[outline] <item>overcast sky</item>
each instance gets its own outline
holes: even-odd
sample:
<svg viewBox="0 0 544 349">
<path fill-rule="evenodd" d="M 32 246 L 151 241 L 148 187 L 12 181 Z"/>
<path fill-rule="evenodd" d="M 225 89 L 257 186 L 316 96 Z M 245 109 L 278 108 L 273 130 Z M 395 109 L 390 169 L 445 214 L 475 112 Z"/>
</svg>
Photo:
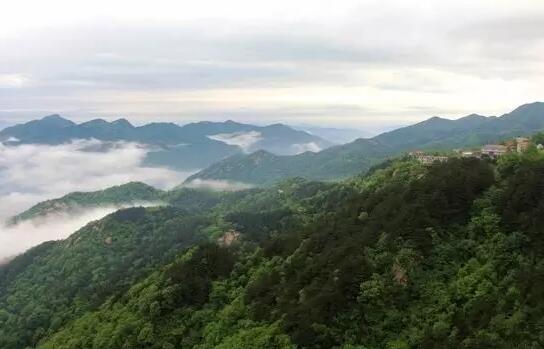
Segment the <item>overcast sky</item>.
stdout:
<svg viewBox="0 0 544 349">
<path fill-rule="evenodd" d="M 410 123 L 436 115 L 454 118 L 475 112 L 486 115 L 500 115 L 521 104 L 544 99 L 544 0 L 352 1 L 293 0 L 257 1 L 101 0 L 85 1 L 63 0 L 3 1 L 0 13 L 0 122 L 14 122 L 54 113 L 81 120 L 97 117 L 115 118 L 122 116 L 136 122 L 166 120 L 178 122 L 232 119 L 254 123 L 283 122 L 372 128 Z"/>
</svg>

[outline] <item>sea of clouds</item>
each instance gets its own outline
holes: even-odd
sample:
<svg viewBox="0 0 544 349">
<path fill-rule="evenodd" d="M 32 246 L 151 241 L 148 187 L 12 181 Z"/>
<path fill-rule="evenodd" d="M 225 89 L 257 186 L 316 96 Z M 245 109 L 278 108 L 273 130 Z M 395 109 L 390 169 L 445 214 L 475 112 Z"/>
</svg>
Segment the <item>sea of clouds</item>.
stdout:
<svg viewBox="0 0 544 349">
<path fill-rule="evenodd" d="M 145 146 L 134 143 L 121 142 L 105 143 L 95 140 L 80 140 L 60 145 L 25 145 L 11 146 L 0 143 L 0 223 L 0 262 L 10 257 L 44 241 L 65 238 L 87 223 L 102 218 L 120 207 L 107 207 L 95 208 L 80 212 L 74 215 L 58 215 L 37 221 L 30 221 L 7 227 L 3 222 L 12 216 L 21 212 L 42 201 L 59 197 L 74 191 L 93 191 L 133 181 L 140 181 L 161 189 L 168 189 L 180 184 L 192 173 L 180 172 L 164 168 L 144 167 L 142 163 L 149 149 Z"/>
</svg>

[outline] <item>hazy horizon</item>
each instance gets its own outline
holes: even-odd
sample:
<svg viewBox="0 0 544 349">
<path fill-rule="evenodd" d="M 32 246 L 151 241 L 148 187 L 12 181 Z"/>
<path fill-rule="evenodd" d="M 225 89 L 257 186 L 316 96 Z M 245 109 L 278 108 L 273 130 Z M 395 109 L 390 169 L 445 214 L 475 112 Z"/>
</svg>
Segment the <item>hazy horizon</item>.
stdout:
<svg viewBox="0 0 544 349">
<path fill-rule="evenodd" d="M 125 117 L 138 124 L 153 121 L 172 121 L 180 124 L 202 120 L 217 121 L 231 119 L 241 122 L 263 124 L 278 122 L 289 124 L 310 124 L 325 127 L 352 127 L 364 130 L 386 128 L 418 122 L 433 116 L 455 118 L 470 114 L 501 115 L 522 104 L 542 99 L 541 87 L 544 83 L 544 66 L 540 63 L 544 52 L 544 6 L 541 1 L 447 1 L 428 3 L 400 1 L 281 1 L 262 3 L 240 0 L 224 3 L 207 0 L 191 4 L 168 0 L 151 2 L 101 0 L 83 4 L 62 0 L 44 1 L 7 2 L 0 13 L 0 50 L 0 119 L 13 123 L 55 113 L 77 120 Z"/>
<path fill-rule="evenodd" d="M 0 130 L 14 125 L 21 124 L 53 115 L 58 115 L 79 124 L 97 119 L 103 119 L 110 122 L 120 119 L 125 119 L 135 126 L 141 126 L 149 123 L 160 122 L 167 122 L 176 124 L 182 126 L 192 123 L 205 122 L 209 121 L 214 122 L 222 122 L 231 121 L 259 126 L 265 126 L 277 123 L 282 123 L 297 129 L 308 130 L 312 128 L 334 129 L 345 130 L 351 129 L 356 131 L 360 131 L 370 137 L 385 132 L 411 125 L 428 119 L 434 117 L 438 117 L 451 120 L 459 119 L 472 114 L 476 114 L 488 117 L 496 117 L 501 116 L 510 112 L 522 105 L 529 104 L 542 101 L 529 101 L 520 105 L 513 106 L 498 114 L 491 115 L 487 115 L 476 112 L 462 115 L 451 116 L 435 115 L 427 115 L 415 121 L 393 124 L 374 124 L 366 127 L 355 127 L 349 124 L 323 124 L 307 122 L 287 122 L 275 120 L 256 121 L 225 117 L 212 119 L 167 119 L 157 118 L 143 119 L 133 118 L 129 115 L 107 115 L 97 116 L 90 115 L 86 117 L 78 116 L 71 116 L 70 113 L 66 114 L 62 114 L 54 112 L 43 112 L 34 116 L 6 119 L 8 120 L 0 120 Z M 9 113 L 0 111 L 0 117 L 3 114 L 9 115 Z"/>
</svg>

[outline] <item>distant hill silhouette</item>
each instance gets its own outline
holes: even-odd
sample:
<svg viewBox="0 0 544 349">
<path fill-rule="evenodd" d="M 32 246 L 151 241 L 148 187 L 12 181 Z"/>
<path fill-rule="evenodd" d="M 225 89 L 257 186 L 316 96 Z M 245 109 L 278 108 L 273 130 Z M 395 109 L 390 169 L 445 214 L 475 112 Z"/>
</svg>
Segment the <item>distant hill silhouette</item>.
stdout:
<svg viewBox="0 0 544 349">
<path fill-rule="evenodd" d="M 260 152 L 244 156 L 236 155 L 213 165 L 186 179 L 190 181 L 197 179 L 229 180 L 264 185 L 269 184 L 286 177 L 298 176 L 312 179 L 329 180 L 347 177 L 367 170 L 372 166 L 391 156 L 396 156 L 404 152 L 417 149 L 438 150 L 476 146 L 486 143 L 521 135 L 528 135 L 544 129 L 544 103 L 536 102 L 523 105 L 510 112 L 499 117 L 489 117 L 473 114 L 454 120 L 434 117 L 419 123 L 384 133 L 369 139 L 359 139 L 348 144 L 332 147 L 317 153 L 305 153 L 292 156 L 277 156 Z"/>
<path fill-rule="evenodd" d="M 96 119 L 78 124 L 57 115 L 51 115 L 40 119 L 6 128 L 0 132 L 0 142 L 17 139 L 19 144 L 40 144 L 57 145 L 77 139 L 96 139 L 104 141 L 122 141 L 137 142 L 156 146 L 157 150 L 150 153 L 145 162 L 153 166 L 166 166 L 185 170 L 202 168 L 229 156 L 263 149 L 277 154 L 290 155 L 309 149 L 319 150 L 331 146 L 330 142 L 314 135 L 279 124 L 260 126 L 238 123 L 230 120 L 225 122 L 199 122 L 180 126 L 173 123 L 152 123 L 137 127 L 125 119 L 121 119 L 111 122 L 101 119 Z"/>
</svg>

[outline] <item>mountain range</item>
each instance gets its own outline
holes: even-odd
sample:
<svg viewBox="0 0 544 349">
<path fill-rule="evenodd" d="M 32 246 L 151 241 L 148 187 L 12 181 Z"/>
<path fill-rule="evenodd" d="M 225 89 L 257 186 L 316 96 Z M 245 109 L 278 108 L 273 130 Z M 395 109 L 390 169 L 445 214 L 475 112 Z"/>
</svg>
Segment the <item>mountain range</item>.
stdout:
<svg viewBox="0 0 544 349">
<path fill-rule="evenodd" d="M 24 144 L 40 144 L 57 145 L 79 139 L 95 139 L 108 142 L 119 141 L 136 142 L 152 146 L 153 150 L 149 152 L 145 161 L 148 166 L 164 166 L 186 170 L 192 170 L 202 168 L 231 155 L 263 149 L 278 154 L 295 154 L 310 150 L 317 151 L 329 147 L 332 143 L 314 135 L 279 124 L 260 126 L 238 123 L 230 120 L 225 122 L 200 122 L 179 126 L 173 123 L 152 123 L 141 126 L 135 126 L 125 119 L 121 119 L 111 122 L 101 119 L 96 119 L 78 124 L 58 115 L 51 115 L 40 119 L 6 128 L 0 132 L 0 141 L 11 145 Z"/>
<path fill-rule="evenodd" d="M 233 192 L 215 192 L 182 188 L 158 194 L 165 198 L 165 206 L 125 208 L 89 224 L 63 240 L 46 242 L 0 266 L 0 345 L 1 349 L 186 348 L 247 349 L 392 348 L 539 348 L 544 334 L 544 268 L 542 227 L 544 223 L 544 153 L 535 152 L 505 156 L 495 162 L 472 158 L 454 158 L 427 166 L 410 159 L 397 159 L 370 173 L 335 183 L 313 182 L 298 178 L 286 180 L 269 187 Z M 79 198 L 79 202 L 120 195 L 130 192 L 119 188 Z M 154 191 L 140 184 L 132 184 L 134 190 L 153 195 Z"/>
<path fill-rule="evenodd" d="M 136 127 L 125 119 L 119 119 L 113 122 L 97 119 L 78 124 L 57 115 L 53 115 L 4 129 L 0 133 L 0 141 L 10 145 L 25 144 L 60 144 L 76 139 L 98 139 L 104 141 L 126 141 L 143 143 L 152 146 L 145 159 L 145 165 L 168 167 L 181 170 L 203 169 L 187 179 L 187 183 L 196 179 L 209 180 L 225 180 L 260 185 L 269 185 L 282 178 L 298 176 L 316 180 L 333 180 L 347 177 L 367 170 L 374 165 L 388 158 L 416 149 L 435 151 L 456 148 L 470 148 L 516 136 L 527 135 L 544 129 L 544 103 L 537 102 L 523 105 L 510 112 L 499 117 L 472 114 L 455 120 L 433 117 L 422 122 L 378 135 L 372 138 L 360 138 L 350 143 L 332 146 L 331 142 L 315 135 L 280 124 L 257 126 L 230 121 L 222 122 L 199 122 L 181 126 L 171 123 L 153 123 Z M 319 129 L 319 134 L 340 131 L 336 129 Z"/>
<path fill-rule="evenodd" d="M 131 182 L 91 192 L 73 192 L 61 197 L 40 202 L 8 220 L 8 226 L 31 220 L 40 223 L 40 219 L 50 216 L 71 215 L 81 214 L 90 209 L 112 206 L 120 209 L 124 207 L 139 206 L 145 204 L 151 204 L 157 206 L 170 205 L 183 208 L 187 211 L 196 211 L 209 208 L 209 206 L 218 202 L 218 198 L 224 195 L 221 192 L 203 188 L 190 188 L 180 186 L 167 191 L 160 190 L 141 182 Z"/>
<path fill-rule="evenodd" d="M 454 120 L 434 117 L 419 123 L 384 133 L 369 139 L 359 139 L 347 144 L 334 146 L 317 153 L 305 153 L 289 156 L 279 156 L 263 151 L 259 151 L 252 154 L 233 156 L 214 164 L 188 178 L 188 182 L 198 179 L 228 180 L 263 185 L 268 185 L 282 178 L 293 176 L 299 176 L 319 180 L 332 180 L 346 177 L 366 171 L 372 166 L 388 158 L 413 150 L 441 151 L 456 148 L 469 148 L 492 142 L 497 142 L 511 137 L 528 135 L 544 129 L 544 103 L 536 102 L 523 105 L 510 112 L 499 117 L 487 117 L 474 114 Z"/>
<path fill-rule="evenodd" d="M 544 337 L 544 253 L 544 153 L 533 147 L 526 152 L 508 154 L 495 160 L 451 157 L 446 161 L 425 165 L 408 157 L 389 158 L 410 149 L 444 150 L 450 147 L 467 147 L 542 130 L 543 104 L 530 104 L 500 117 L 469 116 L 455 121 L 433 118 L 413 126 L 317 152 L 283 157 L 261 150 L 246 155 L 239 154 L 213 165 L 217 178 L 236 173 L 243 182 L 265 177 L 266 187 L 226 192 L 179 187 L 163 192 L 138 181 L 93 192 L 78 192 L 40 203 L 12 219 L 13 224 L 60 212 L 70 213 L 104 205 L 137 204 L 142 201 L 161 202 L 158 206 L 125 208 L 88 224 L 65 239 L 43 243 L 10 260 L 0 260 L 0 345 L 1 349 L 186 348 L 270 348 L 274 349 L 363 348 L 539 348 Z M 308 177 L 347 178 L 343 181 L 321 182 L 302 178 L 276 179 L 301 175 Z M 363 174 L 360 169 L 387 160 Z M 243 167 L 231 167 L 234 159 Z"/>
</svg>

